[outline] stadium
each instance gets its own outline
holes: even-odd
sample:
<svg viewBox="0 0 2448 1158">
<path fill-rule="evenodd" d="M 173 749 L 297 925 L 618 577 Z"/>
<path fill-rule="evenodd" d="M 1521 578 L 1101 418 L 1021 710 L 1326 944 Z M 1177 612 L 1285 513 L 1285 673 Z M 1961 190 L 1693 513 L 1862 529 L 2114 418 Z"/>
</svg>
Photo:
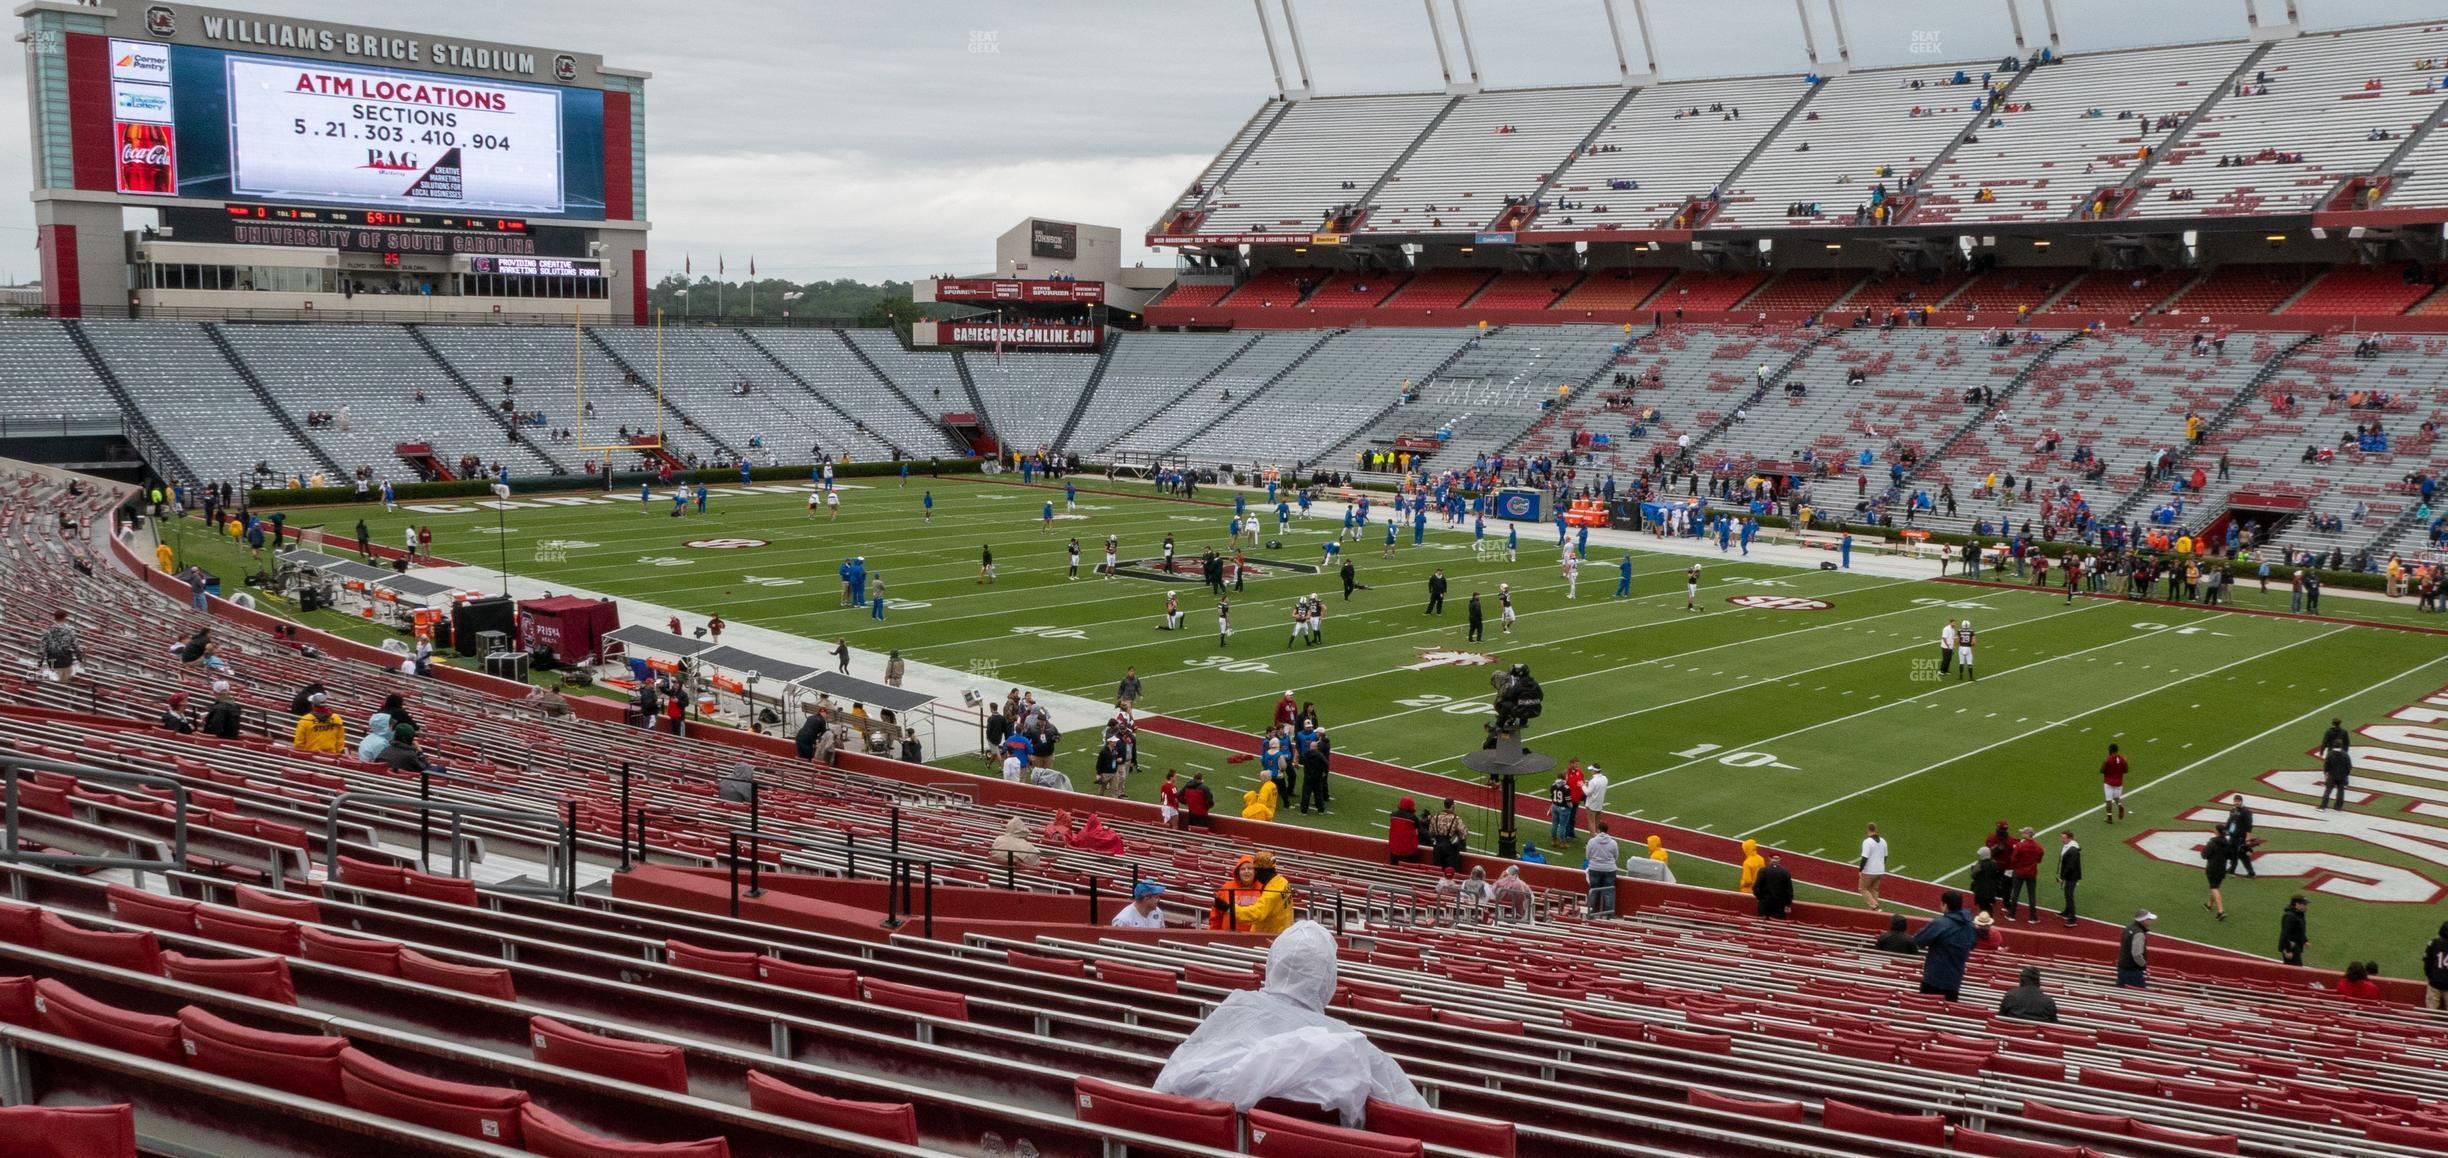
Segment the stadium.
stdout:
<svg viewBox="0 0 2448 1158">
<path fill-rule="evenodd" d="M 2422 1155 L 2448 1151 L 2448 517 L 2433 510 L 2448 411 L 2448 7 L 2202 0 L 2137 42 L 2094 4 L 2010 0 L 1892 46 L 1883 34 L 1946 5 L 1723 4 L 1758 43 L 1663 51 L 1700 5 L 1376 5 L 1364 29 L 1431 45 L 1442 83 L 1369 93 L 1334 83 L 1331 51 L 1377 51 L 1339 5 L 1203 5 L 1200 33 L 1265 58 L 1134 219 L 1089 221 L 1104 166 L 942 210 L 914 177 L 895 190 L 976 256 L 861 298 L 756 274 L 749 219 L 649 222 L 649 84 L 656 157 L 718 155 L 737 92 L 622 65 L 609 26 L 523 44 L 524 14 L 422 7 L 310 15 L 31 0 L 21 5 L 35 277 L 0 323 L 0 1153 L 38 1158 L 299 1154 L 1284 1156 Z M 1520 26 L 1570 38 L 1603 78 L 1484 80 L 1481 56 Z M 852 82 L 914 103 L 914 72 L 839 49 Z M 1141 90 L 1095 114 L 1155 137 L 1185 124 Z M 848 248 L 862 227 L 815 211 L 792 228 Z M 674 228 L 718 230 L 729 254 L 671 253 Z M 1086 44 L 1093 16 L 1014 6 Z"/>
</svg>

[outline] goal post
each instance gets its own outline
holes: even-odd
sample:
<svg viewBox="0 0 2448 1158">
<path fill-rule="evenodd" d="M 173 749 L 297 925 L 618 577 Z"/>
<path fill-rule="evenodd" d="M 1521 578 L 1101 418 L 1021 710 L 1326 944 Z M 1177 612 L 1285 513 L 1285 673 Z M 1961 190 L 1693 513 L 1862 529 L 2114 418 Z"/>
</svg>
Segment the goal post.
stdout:
<svg viewBox="0 0 2448 1158">
<path fill-rule="evenodd" d="M 653 381 L 647 384 L 653 396 L 654 425 L 650 436 L 643 430 L 623 441 L 599 441 L 600 436 L 589 438 L 584 366 L 586 342 L 583 309 L 573 311 L 573 378 L 576 418 L 576 448 L 590 457 L 601 452 L 606 474 L 613 470 L 613 453 L 658 451 L 664 448 L 663 365 L 663 311 L 658 308 L 655 319 L 655 360 Z"/>
</svg>

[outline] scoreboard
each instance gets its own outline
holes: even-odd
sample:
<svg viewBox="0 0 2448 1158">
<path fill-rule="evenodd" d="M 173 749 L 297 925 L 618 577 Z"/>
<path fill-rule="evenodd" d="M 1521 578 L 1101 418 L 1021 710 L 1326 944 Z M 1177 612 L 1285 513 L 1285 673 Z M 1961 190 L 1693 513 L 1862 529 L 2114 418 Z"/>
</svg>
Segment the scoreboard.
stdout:
<svg viewBox="0 0 2448 1158">
<path fill-rule="evenodd" d="M 605 216 L 602 91 L 237 52 L 218 48 L 114 39 L 111 43 L 113 101 L 119 137 L 118 191 L 123 194 L 270 201 L 599 220 Z"/>
</svg>

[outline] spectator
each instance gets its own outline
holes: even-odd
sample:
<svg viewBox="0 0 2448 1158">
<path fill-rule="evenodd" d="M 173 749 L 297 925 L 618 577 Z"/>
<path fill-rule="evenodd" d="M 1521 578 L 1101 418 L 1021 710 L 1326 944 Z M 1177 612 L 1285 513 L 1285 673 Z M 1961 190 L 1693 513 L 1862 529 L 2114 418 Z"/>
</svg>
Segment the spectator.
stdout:
<svg viewBox="0 0 2448 1158">
<path fill-rule="evenodd" d="M 1611 835 L 1607 823 L 1601 819 L 1596 824 L 1593 834 L 1585 844 L 1585 877 L 1588 888 L 1588 910 L 1591 916 L 1611 916 L 1615 911 L 1615 893 L 1620 854 L 1617 841 Z M 2448 938 L 2448 925 L 2443 925 L 2443 936 Z"/>
<path fill-rule="evenodd" d="M 1080 829 L 1072 835 L 1071 845 L 1084 851 L 1109 856 L 1120 856 L 1127 850 L 1122 837 L 1112 829 L 1103 824 L 1099 815 L 1091 811 L 1086 817 Z"/>
<path fill-rule="evenodd" d="M 1024 820 L 1015 815 L 1007 818 L 1003 831 L 989 845 L 990 858 L 1001 863 L 1006 867 L 1023 867 L 1035 869 L 1041 862 L 1040 850 L 1028 838 L 1028 829 Z"/>
<path fill-rule="evenodd" d="M 2009 894 L 2010 888 L 2005 870 L 1989 845 L 1976 850 L 1976 859 L 1971 878 L 1971 886 L 1975 910 L 1981 912 L 1992 912 L 1997 902 Z"/>
<path fill-rule="evenodd" d="M 197 730 L 185 711 L 189 696 L 186 692 L 176 692 L 167 698 L 166 705 L 156 724 L 164 730 L 182 734 L 192 734 Z"/>
<path fill-rule="evenodd" d="M 2020 830 L 2020 837 L 2012 844 L 2010 889 L 2003 917 L 2012 920 L 2017 908 L 2017 900 L 2021 901 L 2027 923 L 2038 924 L 2037 877 L 2044 855 L 2031 827 L 2027 826 Z"/>
<path fill-rule="evenodd" d="M 1291 926 L 1294 916 L 1290 899 L 1289 880 L 1278 872 L 1274 854 L 1268 851 L 1258 851 L 1250 859 L 1256 891 L 1255 898 L 1232 905 L 1233 927 L 1256 933 L 1281 933 Z"/>
<path fill-rule="evenodd" d="M 1135 703 L 1141 694 L 1141 682 L 1136 673 L 1135 666 L 1126 667 L 1126 672 L 1118 684 L 1116 696 L 1117 706 L 1125 710 L 1135 710 Z"/>
<path fill-rule="evenodd" d="M 1530 916 L 1534 894 L 1527 882 L 1523 880 L 1518 866 L 1506 866 L 1492 887 L 1493 901 L 1500 916 L 1520 919 Z"/>
<path fill-rule="evenodd" d="M 1420 829 L 1413 797 L 1403 796 L 1389 817 L 1387 842 L 1389 863 L 1395 865 L 1418 862 L 1420 850 Z"/>
<path fill-rule="evenodd" d="M 2058 876 L 2064 896 L 2064 908 L 2060 915 L 2066 926 L 2072 929 L 2078 922 L 2075 897 L 2078 885 L 2082 878 L 2081 848 L 2070 830 L 2061 833 L 2061 845 L 2058 866 Z"/>
<path fill-rule="evenodd" d="M 2205 878 L 2207 882 L 2209 898 L 2204 904 L 2205 909 L 2213 912 L 2218 921 L 2227 920 L 2223 905 L 2222 886 L 2232 859 L 2230 844 L 2223 830 L 2214 830 L 2199 854 L 2205 865 Z"/>
<path fill-rule="evenodd" d="M 43 678 L 55 682 L 65 678 L 73 678 L 81 674 L 81 647 L 75 627 L 69 622 L 69 613 L 64 609 L 54 611 L 53 625 L 44 632 L 39 641 L 38 649 L 42 657 Z"/>
<path fill-rule="evenodd" d="M 203 734 L 227 740 L 239 739 L 242 722 L 242 707 L 235 698 L 228 680 L 216 680 L 212 685 L 214 699 L 203 720 L 202 729 Z"/>
<path fill-rule="evenodd" d="M 1244 792 L 1244 806 L 1240 814 L 1245 819 L 1261 821 L 1271 821 L 1277 812 L 1280 801 L 1280 793 L 1275 780 L 1270 778 L 1260 780 L 1256 788 Z"/>
<path fill-rule="evenodd" d="M 1663 865 L 1669 861 L 1669 854 L 1663 846 L 1663 836 L 1652 834 L 1645 838 L 1645 844 L 1648 850 L 1647 859 Z"/>
<path fill-rule="evenodd" d="M 1879 834 L 1876 823 L 1867 825 L 1857 866 L 1859 870 L 1858 890 L 1868 908 L 1874 912 L 1883 911 L 1880 898 L 1880 883 L 1886 872 L 1888 844 Z"/>
<path fill-rule="evenodd" d="M 2346 968 L 2344 976 L 2338 986 L 2338 991 L 2341 995 L 2352 999 L 2376 1001 L 2381 999 L 2383 994 L 2378 982 L 2374 980 L 2366 964 L 2351 961 Z"/>
<path fill-rule="evenodd" d="M 1336 989 L 1336 944 L 1332 935 L 1312 921 L 1289 926 L 1270 948 L 1263 988 L 1232 992 L 1170 1056 L 1152 1084 L 1158 1092 L 1225 1101 L 1244 1111 L 1275 1096 L 1335 1111 L 1343 1125 L 1357 1128 L 1365 1119 L 1365 1102 L 1372 1097 L 1415 1109 L 1429 1109 L 1396 1062 L 1347 1025 L 1323 1012 Z"/>
<path fill-rule="evenodd" d="M 1120 928 L 1165 929 L 1167 925 L 1158 900 L 1166 891 L 1165 886 L 1152 880 L 1142 880 L 1133 886 L 1131 903 L 1117 912 L 1110 922 L 1111 927 Z"/>
<path fill-rule="evenodd" d="M 1210 930 L 1236 930 L 1235 912 L 1242 904 L 1256 900 L 1260 893 L 1253 856 L 1242 856 L 1236 860 L 1233 879 L 1215 891 L 1209 925 Z"/>
<path fill-rule="evenodd" d="M 1447 798 L 1441 811 L 1430 819 L 1428 831 L 1432 863 L 1437 867 L 1448 872 L 1460 872 L 1462 867 L 1462 858 L 1467 847 L 1468 833 L 1467 825 L 1455 810 L 1455 800 Z"/>
<path fill-rule="evenodd" d="M 1901 914 L 1892 914 L 1887 931 L 1874 940 L 1872 946 L 1874 950 L 1907 955 L 1917 955 L 1921 949 L 1908 931 L 1906 918 Z"/>
<path fill-rule="evenodd" d="M 400 724 L 412 723 L 404 707 L 403 697 L 395 693 L 388 695 L 377 712 L 368 718 L 357 751 L 358 760 L 376 762 L 385 748 L 391 742 L 395 730 Z"/>
<path fill-rule="evenodd" d="M 2423 954 L 2422 969 L 2427 986 L 2424 1002 L 2425 1009 L 2448 1009 L 2448 922 L 2443 922 L 2436 937 L 2428 943 Z"/>
<path fill-rule="evenodd" d="M 2291 898 L 2287 908 L 2282 912 L 2279 951 L 2279 959 L 2284 964 L 2302 966 L 2305 949 L 2308 945 L 2307 898 L 2299 893 Z"/>
<path fill-rule="evenodd" d="M 413 724 L 404 724 L 395 728 L 390 742 L 384 749 L 378 762 L 402 773 L 422 773 L 433 767 L 422 755 L 417 743 L 419 729 Z"/>
<path fill-rule="evenodd" d="M 758 790 L 756 786 L 756 768 L 745 762 L 735 762 L 727 768 L 717 783 L 718 798 L 726 802 L 746 804 L 754 798 Z"/>
<path fill-rule="evenodd" d="M 325 693 L 315 692 L 308 696 L 308 711 L 299 717 L 293 733 L 293 747 L 300 751 L 339 755 L 345 748 L 345 725 L 343 720 L 330 706 Z"/>
<path fill-rule="evenodd" d="M 2026 966 L 2021 971 L 2019 984 L 2004 995 L 1998 1007 L 1998 1016 L 2020 1020 L 2054 1022 L 2059 1019 L 2055 1001 L 2041 989 L 2041 975 L 2038 967 Z"/>
<path fill-rule="evenodd" d="M 1782 919 L 1786 917 L 1794 898 L 1793 883 L 1790 873 L 1782 866 L 1781 856 L 1772 852 L 1768 857 L 1768 863 L 1761 871 L 1752 891 L 1758 906 L 1758 914 L 1763 917 Z"/>
<path fill-rule="evenodd" d="M 1959 999 L 1964 971 L 1977 937 L 1975 928 L 1964 912 L 1962 894 L 1949 889 L 1941 895 L 1942 913 L 1927 923 L 1913 938 L 1916 944 L 1927 948 L 1919 992 L 1943 996 L 1951 1002 Z"/>
<path fill-rule="evenodd" d="M 1746 894 L 1753 893 L 1760 873 L 1765 866 L 1765 860 L 1759 855 L 1756 839 L 1747 838 L 1740 844 L 1743 857 L 1740 865 L 1741 873 L 1738 883 L 1738 890 Z"/>
<path fill-rule="evenodd" d="M 2139 909 L 2133 921 L 2122 932 L 2118 954 L 2116 983 L 2118 987 L 2147 988 L 2148 957 L 2147 940 L 2152 922 L 2156 920 L 2156 914 L 2146 909 Z"/>
<path fill-rule="evenodd" d="M 1182 822 L 1185 827 L 1211 827 L 1211 814 L 1214 804 L 1213 791 L 1204 784 L 1203 773 L 1194 773 L 1191 783 L 1181 791 L 1183 813 Z"/>
</svg>

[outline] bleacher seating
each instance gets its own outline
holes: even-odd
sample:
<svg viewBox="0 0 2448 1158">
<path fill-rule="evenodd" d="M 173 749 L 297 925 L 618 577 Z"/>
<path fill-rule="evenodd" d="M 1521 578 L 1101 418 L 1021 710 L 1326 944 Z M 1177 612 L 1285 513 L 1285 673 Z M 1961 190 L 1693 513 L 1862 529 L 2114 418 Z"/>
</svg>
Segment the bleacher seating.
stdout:
<svg viewBox="0 0 2448 1158">
<path fill-rule="evenodd" d="M 658 407 L 650 378 L 632 385 L 619 365 L 599 347 L 576 345 L 570 329 L 527 326 L 422 326 L 420 331 L 474 389 L 486 397 L 499 397 L 504 375 L 514 378 L 513 402 L 519 409 L 544 409 L 549 420 L 556 405 L 563 411 L 561 423 L 578 432 L 577 442 L 588 445 L 618 444 L 622 428 L 651 435 L 660 427 L 665 449 L 684 459 L 694 456 L 708 464 L 727 460 L 711 442 Z M 582 385 L 590 415 L 570 415 Z"/>
<path fill-rule="evenodd" d="M 2034 312 L 2051 316 L 2051 320 L 2082 324 L 2098 321 L 2113 325 L 2152 308 L 2189 283 L 2196 275 L 2191 271 L 2163 271 L 2100 270 L 2083 273 L 2068 284 L 2058 298 Z"/>
<path fill-rule="evenodd" d="M 1199 228 L 1204 233 L 1312 233 L 1319 230 L 1332 206 L 1359 202 L 1399 155 L 1453 99 L 1441 93 L 1317 98 L 1296 102 L 1248 152 L 1238 170 L 1212 187 Z"/>
<path fill-rule="evenodd" d="M 1353 431 L 1395 403 L 1406 380 L 1416 382 L 1461 350 L 1473 331 L 1438 328 L 1338 331 L 1267 386 L 1238 395 L 1236 403 L 1182 444 L 1181 452 L 1197 462 L 1317 463 Z"/>
<path fill-rule="evenodd" d="M 1580 271 L 1564 271 L 1553 273 L 1503 273 L 1496 276 L 1472 303 L 1486 310 L 1506 309 L 1545 309 L 1556 305 L 1559 299 L 1584 279 Z"/>
<path fill-rule="evenodd" d="M 328 475 L 328 469 L 265 408 L 198 323 L 148 321 L 89 321 L 80 323 L 107 367 L 183 462 L 206 479 L 236 482 L 254 477 L 257 465 L 268 466 L 274 479 Z"/>
<path fill-rule="evenodd" d="M 93 368 L 62 327 L 49 320 L 0 320 L 0 376 L 11 388 L 0 391 L 0 419 L 33 421 L 84 418 L 118 418 L 120 409 Z"/>
<path fill-rule="evenodd" d="M 1329 276 L 1327 270 L 1295 267 L 1273 267 L 1253 274 L 1220 301 L 1244 309 L 1289 309 L 1297 305 L 1308 293 Z"/>
<path fill-rule="evenodd" d="M 1552 210 L 1539 219 L 1539 228 L 1563 228 L 1562 218 L 1573 217 L 1574 228 L 1649 228 L 1667 225 L 1690 198 L 1704 196 L 1722 182 L 1808 90 L 1796 77 L 1771 77 L 1665 83 L 1643 88 L 1592 143 L 1599 150 L 1573 159 L 1555 192 L 1589 209 Z"/>
<path fill-rule="evenodd" d="M 808 446 L 862 460 L 889 457 L 889 444 L 818 401 L 736 330 L 673 326 L 659 332 L 644 328 L 605 328 L 597 336 L 646 378 L 660 381 L 666 397 L 676 402 L 694 419 L 757 462 L 798 460 Z M 744 398 L 735 392 L 744 383 L 751 391 Z"/>
<path fill-rule="evenodd" d="M 2148 218 L 2309 212 L 2346 178 L 2372 171 L 2448 97 L 2430 73 L 2414 68 L 2416 61 L 2432 52 L 2436 28 L 2406 26 L 2305 36 L 2278 41 L 2245 80 L 2255 90 L 2247 97 L 2228 92 L 2203 120 L 2166 150 L 2151 172 L 2152 194 L 2136 204 L 2131 215 Z M 2264 151 L 2303 155 L 2300 162 L 2263 157 Z M 2248 163 L 2221 166 L 2221 158 L 2240 158 Z M 2191 200 L 2172 199 L 2168 194 L 2188 190 Z M 2391 136 L 2372 140 L 2375 129 Z"/>
<path fill-rule="evenodd" d="M 1176 210 L 1191 210 L 1205 202 L 1219 180 L 1232 166 L 1284 108 L 1287 102 L 1277 98 L 1266 101 L 1219 152 L 1191 186 L 1185 189 L 1175 203 Z"/>
<path fill-rule="evenodd" d="M 1365 449 L 1387 449 L 1398 434 L 1433 437 L 1442 429 L 1451 435 L 1430 457 L 1438 466 L 1470 462 L 1480 454 L 1510 445 L 1558 399 L 1558 387 L 1577 387 L 1591 375 L 1613 364 L 1615 350 L 1627 340 L 1620 327 L 1591 325 L 1505 327 L 1488 332 L 1444 370 L 1418 384 L 1419 400 L 1396 408 L 1349 437 L 1327 460 L 1348 462 Z"/>
<path fill-rule="evenodd" d="M 2295 264 L 2228 264 L 2214 269 L 2168 304 L 2168 312 L 2177 315 L 2200 315 L 2270 313 L 2319 273 L 2318 268 Z"/>
<path fill-rule="evenodd" d="M 1431 269 L 1414 275 L 1382 303 L 1388 308 L 1414 310 L 1447 309 L 1461 306 L 1497 275 L 1492 270 L 1464 267 Z"/>
<path fill-rule="evenodd" d="M 1107 448 L 1114 452 L 1151 453 L 1170 451 L 1215 422 L 1219 417 L 1333 334 L 1279 332 L 1263 334 L 1207 381 L 1205 386 L 1146 416 L 1146 421 L 1117 433 Z"/>
<path fill-rule="evenodd" d="M 1729 271 L 1725 272 L 1685 271 L 1679 274 L 1658 293 L 1651 305 L 1655 309 L 1713 312 L 1732 309 L 1768 278 L 1759 271 Z"/>
<path fill-rule="evenodd" d="M 1944 301 L 1940 309 L 1951 318 L 1970 317 L 1984 324 L 2013 325 L 2020 311 L 2037 312 L 2075 277 L 2077 271 L 2050 267 L 2032 267 L 1994 270 L 1973 279 Z"/>
<path fill-rule="evenodd" d="M 1152 335 L 1126 333 L 1114 335 L 1112 357 L 1090 403 L 1083 411 L 1066 449 L 1089 455 L 1101 455 L 1120 436 L 1138 426 L 1255 340 L 1249 335 L 1195 333 Z"/>
<path fill-rule="evenodd" d="M 1088 353 L 1042 353 L 1001 358 L 990 355 L 966 357 L 971 377 L 985 403 L 989 425 L 1003 446 L 1022 451 L 1048 450 L 1084 391 L 1099 356 Z"/>
<path fill-rule="evenodd" d="M 921 387 L 918 395 L 909 396 L 862 361 L 843 331 L 784 329 L 748 331 L 750 340 L 877 436 L 913 455 L 957 457 L 960 452 L 932 418 L 970 407 L 955 376 L 947 388 L 942 376 L 951 373 L 947 355 L 938 354 L 912 368 L 898 361 L 898 337 L 886 331 L 881 340 L 858 345 L 880 369 L 890 365 L 916 371 L 911 380 Z"/>
<path fill-rule="evenodd" d="M 2349 266 L 2332 269 L 2313 282 L 2302 294 L 2276 312 L 2286 316 L 2309 315 L 2384 317 L 2403 313 L 2439 288 L 2430 281 L 2408 275 L 2401 266 Z"/>
<path fill-rule="evenodd" d="M 1793 311 L 1816 312 L 1827 310 L 1864 280 L 1867 272 L 1856 269 L 1789 269 L 1778 273 L 1740 304 L 1744 310 L 1778 312 Z"/>
<path fill-rule="evenodd" d="M 2121 183 L 2140 161 L 2139 150 L 2163 146 L 2181 122 L 2214 94 L 2250 50 L 2249 44 L 2226 42 L 2079 55 L 2038 70 L 2017 87 L 2013 101 L 2029 108 L 1997 114 L 1978 130 L 1979 143 L 1963 145 L 1926 183 L 1913 221 L 1983 223 L 2061 221 L 2077 216 L 2096 189 Z"/>
<path fill-rule="evenodd" d="M 1610 86 L 1511 90 L 1466 95 L 1388 179 L 1360 232 L 1474 231 L 1492 226 L 1505 211 L 1505 198 L 1530 196 L 1561 164 L 1622 96 L 1622 89 Z"/>
<path fill-rule="evenodd" d="M 1649 268 L 1595 270 L 1552 304 L 1557 309 L 1627 310 L 1641 307 L 1673 274 L 1672 270 Z M 1665 308 L 1660 304 L 1651 308 Z"/>
<path fill-rule="evenodd" d="M 549 440 L 548 429 L 575 425 L 574 416 L 541 403 L 523 409 L 545 409 L 545 428 L 522 427 L 522 443 L 511 446 L 499 420 L 479 410 L 402 327 L 223 324 L 222 334 L 292 421 L 305 428 L 309 411 L 334 414 L 333 425 L 311 427 L 310 435 L 347 469 L 371 468 L 373 478 L 413 482 L 416 476 L 394 453 L 400 443 L 430 442 L 437 458 L 451 465 L 465 452 L 506 464 L 514 475 L 546 474 L 553 465 L 532 443 Z M 339 414 L 347 414 L 348 429 L 338 426 Z"/>
<path fill-rule="evenodd" d="M 1742 173 L 1710 224 L 1717 227 L 1851 224 L 1857 207 L 1868 207 L 1871 187 L 1882 183 L 1893 194 L 1931 162 L 1973 120 L 1972 102 L 1987 95 L 1979 81 L 1994 61 L 1854 72 L 1825 81 L 1797 119 Z M 1817 205 L 1819 212 L 1798 217 L 1787 214 L 1789 204 Z M 1947 83 L 1960 70 L 1974 83 L 1959 85 Z M 1882 166 L 1892 174 L 1877 176 Z"/>
</svg>

